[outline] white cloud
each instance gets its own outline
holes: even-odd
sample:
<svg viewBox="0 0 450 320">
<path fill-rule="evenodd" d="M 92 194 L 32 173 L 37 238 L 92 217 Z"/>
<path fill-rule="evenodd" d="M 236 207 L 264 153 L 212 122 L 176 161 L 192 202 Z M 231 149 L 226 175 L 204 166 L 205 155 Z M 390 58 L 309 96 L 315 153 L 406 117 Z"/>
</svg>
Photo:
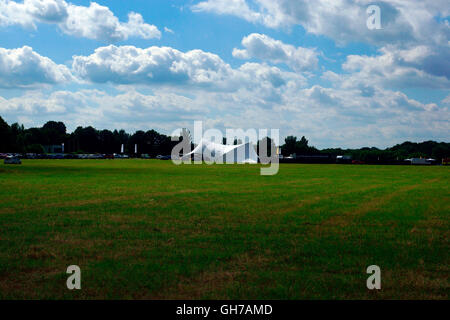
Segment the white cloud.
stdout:
<svg viewBox="0 0 450 320">
<path fill-rule="evenodd" d="M 450 110 L 448 105 L 424 104 L 409 98 L 404 93 L 377 88 L 371 97 L 364 96 L 358 89 L 328 88 L 317 85 L 307 88 L 283 86 L 279 92 L 280 98 L 273 101 L 260 95 L 266 92 L 265 87 L 256 85 L 255 87 L 239 88 L 231 92 L 226 92 L 186 88 L 175 90 L 167 88 L 154 88 L 152 95 L 136 91 L 131 87 L 118 88 L 125 90 L 114 94 L 98 90 L 58 91 L 49 94 L 33 91 L 28 92 L 22 96 L 8 99 L 0 98 L 0 112 L 7 121 L 12 122 L 21 119 L 30 119 L 28 126 L 41 125 L 50 119 L 65 121 L 72 130 L 78 125 L 92 125 L 98 128 L 124 128 L 130 131 L 153 128 L 168 133 L 179 127 L 192 127 L 194 120 L 203 120 L 206 127 L 227 128 L 280 128 L 282 136 L 293 134 L 298 136 L 305 135 L 313 145 L 320 147 L 340 146 L 347 147 L 377 146 L 384 147 L 408 140 L 448 140 L 448 133 L 450 129 Z M 257 74 L 259 68 L 251 64 L 246 64 L 244 70 L 250 72 L 249 77 L 262 76 Z M 267 71 L 261 71 L 265 76 Z"/>
<path fill-rule="evenodd" d="M 345 73 L 340 75 L 326 71 L 325 76 L 332 76 L 335 86 L 358 88 L 366 95 L 370 96 L 373 86 L 381 86 L 385 88 L 430 88 L 445 89 L 449 87 L 450 75 L 450 27 L 446 18 L 450 13 L 447 0 L 411 1 L 397 0 L 372 2 L 371 0 L 338 0 L 334 1 L 322 0 L 313 1 L 299 0 L 252 0 L 235 1 L 228 9 L 226 0 L 208 0 L 197 2 L 191 10 L 234 15 L 254 23 L 259 23 L 271 28 L 289 28 L 295 25 L 302 25 L 307 32 L 317 35 L 324 35 L 334 40 L 337 44 L 342 45 L 353 41 L 373 44 L 379 48 L 379 54 L 375 56 L 349 55 L 343 66 Z M 284 62 L 295 70 L 302 70 L 302 66 L 309 65 L 307 57 L 316 57 L 312 55 L 302 55 L 302 50 L 298 55 L 299 59 L 292 58 L 295 47 L 278 42 L 263 35 L 251 35 L 243 39 L 244 49 L 235 49 L 233 53 L 235 57 L 265 59 L 274 63 Z M 369 30 L 366 25 L 367 16 L 366 9 L 371 4 L 379 5 L 381 9 L 382 30 Z"/>
<path fill-rule="evenodd" d="M 267 91 L 264 95 L 274 97 L 274 93 L 280 91 L 282 87 L 305 84 L 305 77 L 291 72 L 282 71 L 278 68 L 269 66 L 265 64 L 247 63 L 234 70 L 217 55 L 199 50 L 184 52 L 168 47 L 151 47 L 143 49 L 132 46 L 111 46 L 97 48 L 94 53 L 88 56 L 74 56 L 72 70 L 82 79 L 97 83 L 134 84 L 140 84 L 164 86 L 188 86 L 198 88 L 206 88 L 213 91 L 233 91 L 240 88 L 251 90 L 264 87 Z"/>
<path fill-rule="evenodd" d="M 306 79 L 301 75 L 293 72 L 283 71 L 276 67 L 258 63 L 246 63 L 237 68 L 233 68 L 217 55 L 197 49 L 185 52 L 168 47 L 151 47 L 143 49 L 132 46 L 110 46 L 97 48 L 94 53 L 88 56 L 74 56 L 71 71 L 64 65 L 58 65 L 48 58 L 40 55 L 27 46 L 16 49 L 8 49 L 0 48 L 0 86 L 6 88 L 36 86 L 42 84 L 55 84 L 73 81 L 89 83 L 109 83 L 118 85 L 154 87 L 174 89 L 180 87 L 188 87 L 192 90 L 203 90 L 228 92 L 247 91 L 254 92 L 259 91 L 258 99 L 267 99 L 266 105 L 281 99 L 282 91 L 306 86 Z"/>
<path fill-rule="evenodd" d="M 429 48 L 385 49 L 376 57 L 350 56 L 343 67 L 351 73 L 340 75 L 329 71 L 323 74 L 335 85 L 330 88 L 317 85 L 307 87 L 306 79 L 297 73 L 284 71 L 264 63 L 245 63 L 237 68 L 232 68 L 217 55 L 199 50 L 183 52 L 167 47 L 153 47 L 142 49 L 131 46 L 110 46 L 98 48 L 92 55 L 74 57 L 72 71 L 83 80 L 95 83 L 110 83 L 119 93 L 108 93 L 100 90 L 60 91 L 49 93 L 30 91 L 21 96 L 7 99 L 0 98 L 0 113 L 9 121 L 27 121 L 27 125 L 40 125 L 49 119 L 64 120 L 72 129 L 79 125 L 92 125 L 99 128 L 123 128 L 130 130 L 154 128 L 169 133 L 175 128 L 192 126 L 193 120 L 202 120 L 209 126 L 239 128 L 280 128 L 282 136 L 290 134 L 307 136 L 313 145 L 320 147 L 339 146 L 349 147 L 374 146 L 382 147 L 406 140 L 448 140 L 450 112 L 447 98 L 440 104 L 425 104 L 410 98 L 403 93 L 393 90 L 387 84 L 402 83 L 412 74 L 403 70 L 415 70 L 416 79 L 410 80 L 418 82 L 423 72 L 413 66 L 430 55 Z M 55 83 L 69 81 L 72 77 L 69 70 L 36 53 L 29 47 L 10 50 L 0 49 L 0 72 L 3 86 L 28 86 L 40 83 Z M 145 94 L 137 91 L 136 86 L 147 92 L 151 89 L 152 94 Z M 446 81 L 434 75 L 429 81 Z"/>
<path fill-rule="evenodd" d="M 99 90 L 57 91 L 47 94 L 37 91 L 30 91 L 21 96 L 8 99 L 0 97 L 0 114 L 11 122 L 21 119 L 28 119 L 26 125 L 31 126 L 39 126 L 51 119 L 64 121 L 72 130 L 80 125 L 85 126 L 92 125 L 98 128 L 118 129 L 123 128 L 131 131 L 139 129 L 158 129 L 167 132 L 168 128 L 187 125 L 202 114 L 209 113 L 198 102 L 184 96 L 162 91 L 149 96 L 128 88 L 128 90 L 114 95 Z"/>
<path fill-rule="evenodd" d="M 337 78 L 339 85 L 346 87 L 353 87 L 356 85 L 372 86 L 377 85 L 385 87 L 405 88 L 409 87 L 436 88 L 446 89 L 450 87 L 450 62 L 442 57 L 442 52 L 435 52 L 433 48 L 424 46 L 418 46 L 410 49 L 398 49 L 394 47 L 384 47 L 380 49 L 380 55 L 374 56 L 349 55 L 343 65 L 343 69 L 351 73 L 342 75 Z"/>
<path fill-rule="evenodd" d="M 166 83 L 181 84 L 187 83 L 198 84 L 205 84 L 222 81 L 233 70 L 219 56 L 199 50 L 193 50 L 185 53 L 169 47 L 151 47 L 143 49 L 132 46 L 111 46 L 97 48 L 94 53 L 89 56 L 73 56 L 73 70 L 83 78 L 95 82 L 109 82 L 123 84 L 139 83 L 154 84 L 162 84 Z"/>
<path fill-rule="evenodd" d="M 144 23 L 142 16 L 140 14 L 132 12 L 128 14 L 128 23 L 119 22 L 118 18 L 110 11 L 108 7 L 102 6 L 92 1 L 89 7 L 70 5 L 68 7 L 68 17 L 64 22 L 60 24 L 60 28 L 67 34 L 92 39 L 96 39 L 111 42 L 115 42 L 128 39 L 128 37 L 134 36 L 146 39 L 155 38 L 160 38 L 161 34 L 157 27 Z"/>
<path fill-rule="evenodd" d="M 301 25 L 310 33 L 318 35 L 324 35 L 333 39 L 340 44 L 352 41 L 368 42 L 377 45 L 392 43 L 407 43 L 421 41 L 439 43 L 447 43 L 450 31 L 447 24 L 438 22 L 435 18 L 437 16 L 444 17 L 449 15 L 448 0 L 412 0 L 408 1 L 396 0 L 374 2 L 370 0 L 337 0 L 333 1 L 325 0 L 310 1 L 306 0 L 256 0 L 252 1 L 238 0 L 230 2 L 229 0 L 205 0 L 192 6 L 192 10 L 196 12 L 209 12 L 220 14 L 233 15 L 254 23 L 259 23 L 271 28 L 288 28 L 294 25 Z M 366 26 L 367 15 L 366 10 L 370 4 L 376 4 L 380 6 L 381 10 L 382 30 L 369 30 Z"/>
<path fill-rule="evenodd" d="M 164 31 L 168 33 L 174 34 L 174 31 L 171 29 L 167 27 L 164 27 Z"/>
<path fill-rule="evenodd" d="M 13 1 L 7 0 L 0 0 L 0 26 L 19 25 L 23 27 L 32 28 L 36 28 L 33 16 L 29 14 L 24 5 L 24 4 Z"/>
<path fill-rule="evenodd" d="M 225 14 L 234 15 L 252 22 L 258 22 L 261 18 L 261 14 L 250 9 L 245 0 L 218 0 L 214 1 L 204 1 L 197 4 L 190 8 L 195 12 L 200 12 L 204 11 L 209 12 L 213 12 L 219 14 Z"/>
<path fill-rule="evenodd" d="M 424 104 L 409 98 L 404 93 L 377 88 L 371 96 L 365 96 L 359 89 L 325 88 L 317 85 L 310 88 L 301 90 L 296 96 L 291 97 L 284 105 L 279 107 L 280 113 L 285 115 L 286 126 L 292 126 L 292 122 L 296 124 L 291 130 L 296 130 L 310 138 L 311 142 L 324 146 L 343 146 L 352 147 L 373 146 L 384 147 L 408 140 L 448 140 L 448 133 L 450 129 L 450 111 L 448 107 L 444 107 L 433 104 Z"/>
<path fill-rule="evenodd" d="M 48 58 L 37 54 L 31 47 L 25 46 L 24 47 L 15 49 L 8 49 L 0 48 L 0 87 L 12 88 L 15 87 L 27 87 L 42 84 L 52 84 L 71 81 L 73 78 L 69 70 L 66 66 L 57 64 Z"/>
<path fill-rule="evenodd" d="M 128 22 L 120 22 L 117 17 L 113 14 L 108 7 L 100 5 L 94 2 L 90 3 L 89 7 L 75 5 L 68 3 L 63 0 L 26 0 L 22 3 L 9 0 L 0 0 L 0 26 L 5 25 L 19 25 L 30 28 L 36 29 L 36 22 L 57 24 L 60 29 L 65 33 L 71 35 L 108 42 L 114 42 L 126 40 L 130 37 L 139 37 L 145 39 L 156 38 L 160 38 L 161 33 L 156 26 L 145 23 L 141 14 L 132 12 L 128 14 Z"/>
<path fill-rule="evenodd" d="M 264 34 L 252 33 L 242 39 L 242 44 L 245 49 L 238 49 L 236 47 L 233 51 L 233 56 L 237 58 L 244 59 L 255 58 L 274 63 L 284 63 L 296 71 L 312 70 L 316 68 L 318 63 L 317 52 L 313 49 L 293 46 L 274 39 Z"/>
<path fill-rule="evenodd" d="M 32 16 L 40 21 L 50 23 L 57 23 L 62 21 L 67 18 L 68 14 L 67 9 L 68 5 L 65 1 L 57 0 L 24 0 L 24 10 Z"/>
</svg>

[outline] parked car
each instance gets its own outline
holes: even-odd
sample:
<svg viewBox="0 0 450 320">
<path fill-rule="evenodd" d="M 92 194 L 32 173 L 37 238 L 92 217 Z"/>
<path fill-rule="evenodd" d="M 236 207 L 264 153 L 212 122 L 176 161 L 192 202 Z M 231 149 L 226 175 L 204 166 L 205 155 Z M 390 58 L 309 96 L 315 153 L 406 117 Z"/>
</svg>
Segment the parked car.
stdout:
<svg viewBox="0 0 450 320">
<path fill-rule="evenodd" d="M 115 152 L 114 156 L 115 158 L 122 159 L 129 158 L 129 156 L 125 154 L 116 154 Z"/>
<path fill-rule="evenodd" d="M 20 158 L 19 158 L 15 156 L 7 156 L 4 160 L 4 164 L 21 164 L 21 162 Z"/>
<path fill-rule="evenodd" d="M 35 159 L 37 158 L 37 154 L 33 153 L 26 153 L 24 157 L 24 158 L 29 159 Z"/>
<path fill-rule="evenodd" d="M 56 154 L 52 154 L 52 159 L 64 159 L 64 154 L 60 153 L 54 153 Z"/>
<path fill-rule="evenodd" d="M 101 154 L 90 154 L 88 158 L 91 159 L 102 159 L 105 157 Z"/>
</svg>

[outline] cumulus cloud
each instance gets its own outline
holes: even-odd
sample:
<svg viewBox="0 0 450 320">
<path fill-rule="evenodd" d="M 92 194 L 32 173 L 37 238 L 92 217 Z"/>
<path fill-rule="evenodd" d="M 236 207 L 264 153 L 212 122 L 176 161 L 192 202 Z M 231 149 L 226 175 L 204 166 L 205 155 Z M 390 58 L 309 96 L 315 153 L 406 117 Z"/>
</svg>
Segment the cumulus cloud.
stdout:
<svg viewBox="0 0 450 320">
<path fill-rule="evenodd" d="M 379 1 L 375 3 L 381 10 L 382 30 L 369 30 L 366 26 L 367 15 L 366 10 L 369 5 L 374 4 L 372 0 L 341 0 L 337 1 L 321 0 L 314 1 L 302 0 L 281 0 L 277 1 L 269 0 L 237 0 L 233 1 L 225 0 L 205 0 L 192 6 L 192 10 L 196 12 L 209 12 L 220 14 L 233 15 L 254 23 L 259 23 L 271 28 L 288 28 L 294 25 L 302 25 L 307 32 L 318 35 L 324 35 L 333 39 L 340 44 L 353 41 L 369 42 L 376 45 L 400 42 L 405 43 L 421 41 L 440 43 L 448 41 L 450 30 L 444 22 L 440 23 L 435 17 L 444 17 L 449 15 L 448 0 L 434 0 L 424 1 L 420 0 L 408 1 L 399 0 Z"/>
<path fill-rule="evenodd" d="M 23 10 L 29 14 L 32 17 L 40 21 L 50 23 L 57 23 L 62 21 L 66 19 L 68 15 L 67 8 L 68 10 L 68 6 L 65 1 L 55 0 L 24 0 Z M 12 4 L 12 1 L 8 3 Z"/>
<path fill-rule="evenodd" d="M 92 125 L 98 128 L 107 128 L 112 129 L 123 128 L 131 131 L 140 129 L 147 130 L 151 128 L 167 132 L 168 128 L 185 127 L 199 117 L 199 114 L 207 114 L 208 110 L 202 106 L 199 102 L 187 97 L 169 92 L 161 91 L 151 95 L 141 93 L 128 87 L 127 91 L 111 94 L 99 90 L 57 91 L 47 94 L 37 91 L 29 91 L 21 96 L 7 99 L 0 97 L 0 114 L 9 121 L 23 121 L 28 126 L 37 126 L 41 125 L 50 119 L 64 121 L 72 130 L 81 125 L 85 126 Z"/>
<path fill-rule="evenodd" d="M 199 50 L 183 52 L 167 47 L 153 47 L 142 49 L 131 46 L 110 46 L 99 48 L 91 55 L 74 57 L 72 70 L 79 78 L 95 83 L 111 83 L 119 93 L 114 93 L 97 90 L 59 91 L 48 93 L 29 91 L 22 96 L 7 99 L 0 98 L 0 111 L 8 121 L 27 121 L 25 125 L 39 125 L 51 118 L 65 121 L 73 128 L 77 125 L 93 125 L 100 128 L 125 128 L 129 130 L 154 128 L 169 133 L 175 128 L 192 126 L 193 120 L 202 120 L 209 125 L 220 128 L 231 127 L 280 128 L 282 136 L 291 134 L 308 136 L 312 144 L 321 147 L 338 146 L 357 147 L 372 145 L 381 147 L 406 140 L 436 139 L 443 140 L 448 139 L 450 111 L 447 97 L 440 103 L 425 104 L 410 98 L 405 94 L 383 85 L 382 78 L 397 75 L 403 77 L 402 65 L 414 64 L 431 55 L 427 48 L 413 48 L 409 50 L 386 51 L 376 57 L 354 56 L 345 61 L 345 69 L 351 73 L 340 75 L 329 71 L 323 75 L 332 81 L 333 87 L 315 85 L 307 87 L 306 79 L 296 72 L 288 72 L 264 63 L 248 62 L 234 69 L 217 55 Z M 67 81 L 72 77 L 68 69 L 24 47 L 12 50 L 0 49 L 0 72 L 3 86 L 27 86 L 39 83 L 55 83 Z M 145 91 L 150 87 L 153 94 L 144 94 L 135 89 L 136 85 Z M 380 78 L 366 79 L 371 73 Z M 391 72 L 381 69 L 385 65 Z"/>
<path fill-rule="evenodd" d="M 37 54 L 31 47 L 25 46 L 24 47 L 15 49 L 8 49 L 0 48 L 0 87 L 8 88 L 19 87 L 27 87 L 40 84 L 53 84 L 71 81 L 73 78 L 71 73 L 67 67 L 63 65 L 58 65 L 48 58 Z"/>
<path fill-rule="evenodd" d="M 70 5 L 68 7 L 68 17 L 59 25 L 63 32 L 75 36 L 101 40 L 109 42 L 115 42 L 128 39 L 128 37 L 134 36 L 146 39 L 155 38 L 160 38 L 161 34 L 157 27 L 144 23 L 143 17 L 140 14 L 132 12 L 128 14 L 128 23 L 119 22 L 118 18 L 106 7 L 92 2 L 89 7 Z"/>
<path fill-rule="evenodd" d="M 249 63 L 244 64 L 238 68 L 234 69 L 217 55 L 199 50 L 193 50 L 184 52 L 168 47 L 159 47 L 155 46 L 143 49 L 132 46 L 111 46 L 97 48 L 94 53 L 88 56 L 74 56 L 72 68 L 75 74 L 82 79 L 97 83 L 135 84 L 185 86 L 201 88 L 206 87 L 210 90 L 232 91 L 241 88 L 252 89 L 256 87 L 270 89 L 269 92 L 273 92 L 284 86 L 296 84 L 304 84 L 305 80 L 303 76 L 290 72 L 282 71 L 278 68 L 269 66 L 265 64 Z"/>
<path fill-rule="evenodd" d="M 161 33 L 156 26 L 145 23 L 143 19 L 142 15 L 133 12 L 129 13 L 127 22 L 120 22 L 119 20 L 108 7 L 100 5 L 94 2 L 90 3 L 89 7 L 74 5 L 63 0 L 26 0 L 22 3 L 9 0 L 0 0 L 0 26 L 5 25 L 19 25 L 30 28 L 37 29 L 36 22 L 56 24 L 65 33 L 71 35 L 108 42 L 114 42 L 126 40 L 130 37 L 138 37 L 146 39 L 155 38 L 160 38 Z"/>
<path fill-rule="evenodd" d="M 276 63 L 284 63 L 296 71 L 302 71 L 315 69 L 318 63 L 317 52 L 313 49 L 293 46 L 274 39 L 264 34 L 252 33 L 242 39 L 242 46 L 246 49 L 238 49 L 236 47 L 233 51 L 233 56 L 237 58 L 244 59 L 255 58 Z"/>
<path fill-rule="evenodd" d="M 197 49 L 185 52 L 180 51 L 170 47 L 160 47 L 154 46 L 143 49 L 132 46 L 109 46 L 97 48 L 90 56 L 74 56 L 71 71 L 64 65 L 58 65 L 48 58 L 40 55 L 27 46 L 16 49 L 8 49 L 0 48 L 0 86 L 6 88 L 35 86 L 41 84 L 54 84 L 75 81 L 80 81 L 88 83 L 108 83 L 116 85 L 164 87 L 168 88 L 187 87 L 197 90 L 204 90 L 230 92 L 236 92 L 240 90 L 259 91 L 259 99 L 268 99 L 267 104 L 281 97 L 280 92 L 288 88 L 300 88 L 306 85 L 307 81 L 302 75 L 292 72 L 280 70 L 279 68 L 262 63 L 245 63 L 237 68 L 233 68 L 217 55 Z"/>
<path fill-rule="evenodd" d="M 338 86 L 358 88 L 366 96 L 373 95 L 373 86 L 404 88 L 418 87 L 425 88 L 445 89 L 449 87 L 450 75 L 450 29 L 447 18 L 450 12 L 447 0 L 409 1 L 398 0 L 373 2 L 369 0 L 341 0 L 337 1 L 319 0 L 315 1 L 297 0 L 247 0 L 233 1 L 229 8 L 226 0 L 203 0 L 192 6 L 192 11 L 234 15 L 254 23 L 259 23 L 271 28 L 289 28 L 295 25 L 300 25 L 309 33 L 329 37 L 340 45 L 355 42 L 369 43 L 378 47 L 379 53 L 373 56 L 357 55 L 349 55 L 343 65 L 344 74 L 325 72 L 324 76 Z M 243 49 L 236 48 L 232 54 L 238 58 L 259 58 L 275 63 L 283 62 L 295 70 L 303 70 L 304 66 L 310 65 L 318 57 L 310 52 L 271 39 L 266 36 L 253 34 L 243 39 Z M 367 15 L 366 8 L 373 3 L 381 8 L 382 30 L 369 30 L 366 25 Z"/>
<path fill-rule="evenodd" d="M 450 110 L 448 105 L 424 104 L 408 97 L 400 92 L 377 88 L 373 97 L 365 97 L 356 89 L 327 88 L 317 85 L 307 88 L 296 88 L 292 90 L 283 86 L 281 101 L 272 102 L 268 107 L 266 99 L 260 99 L 260 92 L 258 88 L 248 89 L 241 88 L 229 93 L 206 90 L 181 90 L 176 93 L 162 88 L 155 89 L 152 94 L 144 94 L 130 88 L 115 94 L 97 90 L 59 91 L 45 94 L 41 92 L 29 91 L 22 96 L 6 99 L 0 97 L 0 111 L 3 117 L 10 122 L 29 118 L 28 126 L 41 125 L 49 119 L 64 120 L 72 130 L 78 125 L 92 125 L 98 128 L 124 128 L 131 131 L 141 129 L 146 130 L 153 128 L 169 133 L 180 127 L 192 127 L 194 120 L 204 120 L 205 127 L 226 128 L 280 128 L 282 137 L 291 134 L 298 135 L 306 135 L 312 144 L 321 147 L 339 146 L 350 147 L 374 146 L 383 147 L 407 140 L 448 140 Z"/>
<path fill-rule="evenodd" d="M 253 22 L 258 22 L 261 18 L 261 14 L 250 9 L 245 0 L 217 0 L 215 1 L 203 1 L 191 7 L 194 12 L 202 12 L 200 11 L 213 12 L 219 14 L 227 14 L 236 16 L 247 20 Z"/>
<path fill-rule="evenodd" d="M 383 147 L 408 140 L 447 140 L 450 127 L 449 117 L 450 113 L 449 108 L 432 104 L 425 104 L 409 98 L 401 92 L 377 88 L 372 96 L 366 96 L 359 90 L 355 88 L 326 88 L 316 85 L 310 88 L 302 89 L 296 96 L 289 99 L 285 105 L 279 107 L 282 113 L 289 114 L 290 118 L 286 118 L 286 124 L 290 125 L 292 121 L 297 123 L 299 131 L 303 132 L 314 141 L 326 146 L 346 146 L 351 147 L 374 146 Z"/>
<path fill-rule="evenodd" d="M 450 87 L 450 62 L 442 57 L 442 52 L 435 52 L 433 48 L 422 46 L 418 46 L 408 49 L 398 49 L 394 47 L 384 47 L 379 50 L 381 54 L 376 56 L 354 55 L 349 55 L 343 65 L 343 69 L 349 73 L 335 78 L 341 85 L 351 87 L 357 85 L 363 85 L 370 86 L 377 85 L 388 87 L 404 88 L 409 87 L 435 88 L 446 89 Z M 438 64 L 443 68 L 437 68 Z"/>
<path fill-rule="evenodd" d="M 82 78 L 95 82 L 110 82 L 122 84 L 141 83 L 152 83 L 159 84 L 168 83 L 181 84 L 186 83 L 205 84 L 215 82 L 219 82 L 233 70 L 219 56 L 200 50 L 193 50 L 185 53 L 169 47 L 151 47 L 143 49 L 132 46 L 111 46 L 97 48 L 94 53 L 88 56 L 73 56 L 73 70 Z"/>
</svg>

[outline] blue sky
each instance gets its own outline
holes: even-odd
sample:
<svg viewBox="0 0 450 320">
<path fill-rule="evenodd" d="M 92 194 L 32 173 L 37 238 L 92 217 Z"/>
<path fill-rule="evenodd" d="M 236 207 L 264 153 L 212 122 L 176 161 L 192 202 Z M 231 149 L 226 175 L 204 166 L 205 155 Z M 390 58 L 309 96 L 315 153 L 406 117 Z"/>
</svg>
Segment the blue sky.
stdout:
<svg viewBox="0 0 450 320">
<path fill-rule="evenodd" d="M 98 128 L 123 128 L 129 131 L 155 129 L 167 133 L 182 127 L 192 128 L 194 120 L 203 120 L 206 128 L 256 128 L 279 128 L 282 139 L 287 135 L 305 136 L 317 147 L 353 147 L 372 146 L 385 147 L 404 141 L 449 140 L 450 124 L 450 47 L 449 6 L 446 0 L 420 1 L 358 1 L 246 0 L 154 1 L 132 0 L 128 1 L 0 0 L 0 114 L 6 121 L 23 123 L 26 127 L 39 126 L 49 120 L 63 120 L 70 131 L 79 125 L 92 125 Z M 367 26 L 367 7 L 372 4 L 380 7 L 381 29 L 370 30 Z"/>
</svg>

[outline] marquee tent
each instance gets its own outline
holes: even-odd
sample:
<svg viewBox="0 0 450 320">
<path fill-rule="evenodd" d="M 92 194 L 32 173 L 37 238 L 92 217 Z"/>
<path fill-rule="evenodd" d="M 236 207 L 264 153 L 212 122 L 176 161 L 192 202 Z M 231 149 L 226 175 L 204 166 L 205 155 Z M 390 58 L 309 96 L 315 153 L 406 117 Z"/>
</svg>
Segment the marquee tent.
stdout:
<svg viewBox="0 0 450 320">
<path fill-rule="evenodd" d="M 193 151 L 183 156 L 183 159 L 187 159 L 193 157 L 195 161 L 204 161 L 222 163 L 249 163 L 253 164 L 258 163 L 258 157 L 254 147 L 251 142 L 235 145 L 225 145 L 208 141 L 202 139 L 199 144 L 195 147 Z"/>
</svg>

